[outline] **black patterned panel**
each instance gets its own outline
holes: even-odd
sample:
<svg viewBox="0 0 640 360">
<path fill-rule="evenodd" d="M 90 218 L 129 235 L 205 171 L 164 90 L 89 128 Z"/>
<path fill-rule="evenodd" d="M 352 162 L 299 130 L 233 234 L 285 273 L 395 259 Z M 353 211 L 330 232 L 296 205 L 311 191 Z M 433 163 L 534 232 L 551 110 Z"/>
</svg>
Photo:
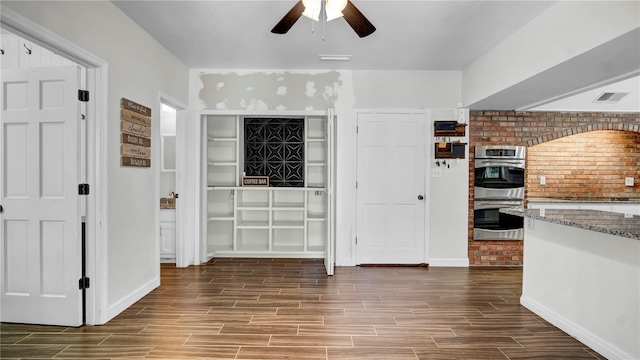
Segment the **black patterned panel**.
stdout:
<svg viewBox="0 0 640 360">
<path fill-rule="evenodd" d="M 271 186 L 282 187 L 304 187 L 304 119 L 278 118 L 244 118 L 245 153 L 245 170 L 247 176 L 269 176 Z"/>
</svg>

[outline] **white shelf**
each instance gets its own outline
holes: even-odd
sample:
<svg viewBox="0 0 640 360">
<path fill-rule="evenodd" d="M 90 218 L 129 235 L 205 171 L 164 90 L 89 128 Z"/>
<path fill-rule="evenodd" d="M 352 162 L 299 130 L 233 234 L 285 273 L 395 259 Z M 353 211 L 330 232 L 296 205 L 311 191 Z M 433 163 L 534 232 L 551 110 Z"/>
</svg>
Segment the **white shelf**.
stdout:
<svg viewBox="0 0 640 360">
<path fill-rule="evenodd" d="M 234 137 L 224 138 L 226 137 L 214 137 L 208 136 L 207 139 L 212 142 L 232 142 L 234 143 L 238 141 L 238 139 Z"/>
<path fill-rule="evenodd" d="M 233 216 L 234 215 L 218 215 L 214 214 L 207 218 L 208 221 L 231 221 L 235 220 Z"/>
<path fill-rule="evenodd" d="M 304 246 L 300 245 L 274 245 L 273 247 L 273 251 L 280 252 L 303 252 L 304 250 Z"/>
<path fill-rule="evenodd" d="M 213 162 L 208 162 L 208 165 L 213 166 L 218 166 L 233 167 L 237 166 L 237 163 L 235 162 L 229 162 L 211 161 Z"/>
<path fill-rule="evenodd" d="M 271 226 L 272 228 L 291 229 L 304 229 L 305 226 L 303 222 L 289 221 L 274 221 Z"/>
<path fill-rule="evenodd" d="M 242 211 L 253 211 L 268 210 L 269 208 L 268 204 L 258 203 L 242 203 L 244 204 L 240 204 L 237 206 L 237 210 Z"/>
<path fill-rule="evenodd" d="M 327 189 L 324 187 L 246 187 L 238 186 L 230 185 L 232 186 L 220 185 L 208 185 L 206 189 L 211 191 L 216 190 L 235 190 L 264 192 L 275 191 L 294 192 L 298 192 L 302 191 L 307 192 L 324 191 Z"/>
<path fill-rule="evenodd" d="M 306 126 L 306 131 L 307 141 L 320 140 L 325 140 L 326 136 L 326 119 L 323 117 L 317 117 L 307 117 Z"/>
<path fill-rule="evenodd" d="M 267 246 L 263 244 L 247 244 L 243 245 L 239 245 L 236 250 L 235 253 L 238 254 L 242 254 L 246 252 L 251 253 L 261 253 L 268 252 L 269 250 Z"/>
<path fill-rule="evenodd" d="M 324 221 L 326 220 L 325 215 L 324 213 L 308 213 L 307 216 L 307 221 Z"/>
<path fill-rule="evenodd" d="M 303 210 L 306 208 L 305 207 L 304 203 L 274 203 L 272 208 L 275 210 Z"/>
<path fill-rule="evenodd" d="M 237 224 L 237 228 L 240 229 L 269 229 L 270 227 L 269 223 L 268 222 L 258 221 L 242 221 Z"/>
</svg>

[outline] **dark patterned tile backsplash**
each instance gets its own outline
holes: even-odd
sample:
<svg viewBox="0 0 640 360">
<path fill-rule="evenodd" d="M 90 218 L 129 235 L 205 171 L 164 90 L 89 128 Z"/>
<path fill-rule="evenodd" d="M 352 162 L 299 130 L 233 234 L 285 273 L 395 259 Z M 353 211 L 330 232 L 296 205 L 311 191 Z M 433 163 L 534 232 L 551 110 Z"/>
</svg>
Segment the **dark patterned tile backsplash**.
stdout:
<svg viewBox="0 0 640 360">
<path fill-rule="evenodd" d="M 247 176 L 269 176 L 270 186 L 283 187 L 304 187 L 304 119 L 280 118 L 244 118 L 245 156 L 244 169 Z"/>
</svg>

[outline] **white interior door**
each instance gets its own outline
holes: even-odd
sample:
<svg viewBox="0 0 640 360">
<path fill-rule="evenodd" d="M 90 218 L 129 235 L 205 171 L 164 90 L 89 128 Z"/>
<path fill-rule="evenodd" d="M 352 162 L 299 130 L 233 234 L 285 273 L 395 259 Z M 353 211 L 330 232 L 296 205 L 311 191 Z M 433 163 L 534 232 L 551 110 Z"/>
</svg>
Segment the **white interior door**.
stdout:
<svg viewBox="0 0 640 360">
<path fill-rule="evenodd" d="M 359 113 L 358 118 L 357 189 L 357 217 L 356 264 L 420 264 L 425 262 L 425 210 L 426 196 L 425 192 L 426 140 L 426 114 L 396 113 Z"/>
<path fill-rule="evenodd" d="M 2 263 L 0 269 L 1 293 L 0 321 L 11 322 L 74 326 L 82 325 L 82 302 L 78 282 L 81 276 L 80 251 L 80 198 L 78 194 L 79 172 L 79 103 L 77 97 L 79 86 L 79 68 L 72 66 L 60 68 L 36 68 L 2 71 L 2 104 L 0 162 L 0 181 L 1 201 L 4 211 L 0 216 L 0 233 L 2 237 L 0 252 Z"/>
<path fill-rule="evenodd" d="M 327 274 L 331 276 L 334 275 L 335 258 L 335 250 L 334 246 L 335 242 L 334 217 L 334 194 L 333 190 L 334 178 L 334 166 L 335 162 L 334 155 L 334 130 L 335 118 L 333 109 L 329 109 L 326 124 L 326 132 L 325 130 L 327 144 L 326 163 L 326 177 L 325 182 L 327 190 L 327 201 L 326 228 L 327 234 L 325 248 L 325 266 Z"/>
</svg>

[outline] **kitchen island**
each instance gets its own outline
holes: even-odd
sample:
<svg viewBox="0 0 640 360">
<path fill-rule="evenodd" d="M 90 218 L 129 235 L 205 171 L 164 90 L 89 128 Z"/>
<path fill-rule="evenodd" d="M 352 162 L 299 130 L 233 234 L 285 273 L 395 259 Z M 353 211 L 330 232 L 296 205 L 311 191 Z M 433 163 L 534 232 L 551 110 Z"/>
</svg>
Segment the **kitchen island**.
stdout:
<svg viewBox="0 0 640 360">
<path fill-rule="evenodd" d="M 559 328 L 610 359 L 640 359 L 640 216 L 634 215 L 592 210 L 542 209 L 501 209 L 502 212 L 525 217 L 523 284 L 521 304 Z"/>
</svg>

